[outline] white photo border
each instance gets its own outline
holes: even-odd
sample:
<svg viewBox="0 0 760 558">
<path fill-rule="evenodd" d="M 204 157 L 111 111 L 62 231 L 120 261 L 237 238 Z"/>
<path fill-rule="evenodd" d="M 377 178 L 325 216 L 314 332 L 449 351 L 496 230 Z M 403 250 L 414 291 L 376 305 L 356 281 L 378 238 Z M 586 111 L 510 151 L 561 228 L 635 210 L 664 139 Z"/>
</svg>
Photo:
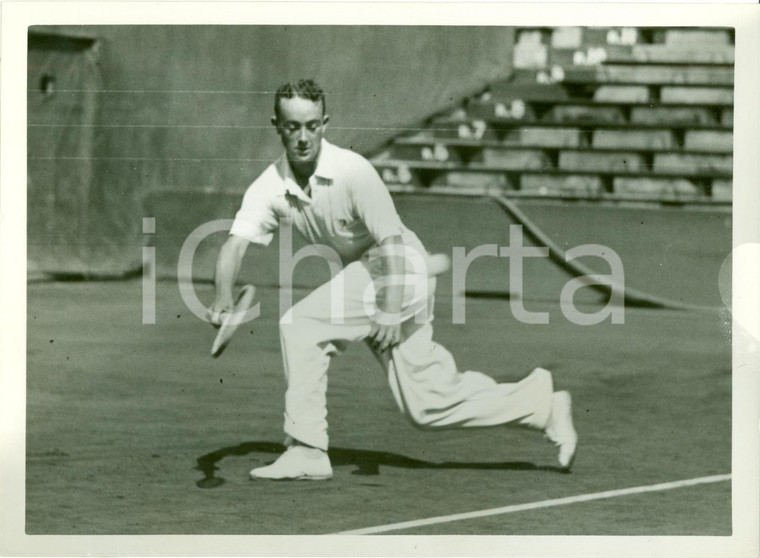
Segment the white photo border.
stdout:
<svg viewBox="0 0 760 558">
<path fill-rule="evenodd" d="M 0 554 L 8 556 L 246 556 L 361 555 L 450 556 L 691 556 L 708 558 L 758 556 L 760 444 L 759 440 L 760 356 L 755 335 L 759 330 L 758 285 L 749 284 L 742 278 L 758 274 L 757 250 L 748 250 L 746 259 L 734 260 L 734 301 L 734 321 L 744 326 L 746 337 L 734 334 L 733 431 L 733 535 L 729 537 L 469 537 L 382 536 L 376 538 L 319 536 L 29 536 L 24 534 L 25 480 L 25 420 L 26 226 L 25 179 L 26 144 L 25 97 L 27 28 L 32 25 L 177 24 L 401 25 L 562 26 L 715 26 L 736 28 L 734 220 L 733 246 L 760 245 L 760 150 L 759 86 L 760 12 L 756 4 L 551 4 L 453 3 L 189 2 L 5 2 L 2 7 L 2 153 L 0 243 L 3 321 L 0 351 L 0 456 Z"/>
</svg>

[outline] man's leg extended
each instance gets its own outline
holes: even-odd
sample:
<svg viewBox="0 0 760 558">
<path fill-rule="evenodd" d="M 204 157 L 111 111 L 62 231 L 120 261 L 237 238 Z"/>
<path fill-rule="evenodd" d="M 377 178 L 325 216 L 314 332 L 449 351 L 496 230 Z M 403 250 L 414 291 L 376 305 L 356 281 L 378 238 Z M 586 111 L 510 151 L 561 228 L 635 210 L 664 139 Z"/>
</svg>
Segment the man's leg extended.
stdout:
<svg viewBox="0 0 760 558">
<path fill-rule="evenodd" d="M 553 387 L 551 374 L 539 367 L 518 383 L 498 383 L 488 375 L 474 371 L 460 372 L 451 353 L 441 345 L 432 340 L 433 327 L 429 324 L 419 325 L 409 325 L 405 329 L 413 331 L 392 351 L 377 355 L 386 368 L 389 384 L 400 409 L 419 428 L 454 427 L 481 427 L 515 423 L 539 429 L 544 429 L 550 416 Z"/>
<path fill-rule="evenodd" d="M 550 372 L 539 367 L 517 383 L 499 383 L 483 373 L 472 371 L 458 372 L 454 358 L 444 347 L 432 340 L 432 324 L 417 325 L 410 321 L 404 325 L 403 342 L 390 351 L 379 353 L 373 350 L 385 368 L 393 395 L 400 409 L 414 425 L 420 428 L 483 427 L 505 424 L 517 424 L 541 431 L 559 447 L 559 462 L 562 467 L 569 468 L 572 463 L 577 442 L 577 436 L 572 423 L 570 400 L 568 392 L 553 393 L 553 380 Z"/>
</svg>

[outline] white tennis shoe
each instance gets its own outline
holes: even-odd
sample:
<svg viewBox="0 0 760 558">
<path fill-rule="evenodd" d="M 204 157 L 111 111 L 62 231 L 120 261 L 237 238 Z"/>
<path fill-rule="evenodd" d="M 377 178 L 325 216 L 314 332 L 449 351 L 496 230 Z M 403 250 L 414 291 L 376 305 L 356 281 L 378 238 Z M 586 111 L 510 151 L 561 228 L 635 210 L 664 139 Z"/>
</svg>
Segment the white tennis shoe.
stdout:
<svg viewBox="0 0 760 558">
<path fill-rule="evenodd" d="M 558 458 L 560 465 L 565 471 L 569 471 L 572 465 L 576 453 L 578 436 L 573 425 L 571 399 L 570 394 L 566 391 L 561 391 L 553 394 L 552 401 L 552 408 L 548 426 L 545 430 L 545 436 L 559 447 L 559 453 Z"/>
<path fill-rule="evenodd" d="M 250 479 L 287 480 L 326 480 L 332 478 L 333 474 L 330 462 L 327 453 L 321 450 L 301 445 L 291 445 L 275 462 L 267 466 L 256 468 L 250 471 Z"/>
</svg>

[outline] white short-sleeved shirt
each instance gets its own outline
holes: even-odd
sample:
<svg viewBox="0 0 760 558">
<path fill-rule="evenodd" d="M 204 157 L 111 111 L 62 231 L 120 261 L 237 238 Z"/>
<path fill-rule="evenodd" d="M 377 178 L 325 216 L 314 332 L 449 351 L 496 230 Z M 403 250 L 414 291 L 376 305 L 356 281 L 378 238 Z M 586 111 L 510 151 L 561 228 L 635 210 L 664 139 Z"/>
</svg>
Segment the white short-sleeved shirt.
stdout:
<svg viewBox="0 0 760 558">
<path fill-rule="evenodd" d="M 242 237 L 254 243 L 268 245 L 283 218 L 289 221 L 310 243 L 326 245 L 334 249 L 345 263 L 356 261 L 369 249 L 391 236 L 412 234 L 401 222 L 387 188 L 370 162 L 355 152 L 335 146 L 323 139 L 317 167 L 309 181 L 311 196 L 306 195 L 294 178 L 286 154 L 272 164 L 248 187 L 229 234 Z"/>
</svg>

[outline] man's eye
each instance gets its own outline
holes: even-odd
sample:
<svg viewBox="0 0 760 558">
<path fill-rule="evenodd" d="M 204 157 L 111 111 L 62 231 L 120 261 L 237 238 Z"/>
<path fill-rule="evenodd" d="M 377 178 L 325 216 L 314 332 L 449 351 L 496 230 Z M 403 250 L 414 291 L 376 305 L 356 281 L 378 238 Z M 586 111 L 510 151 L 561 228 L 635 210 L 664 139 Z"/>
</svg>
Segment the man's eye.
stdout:
<svg viewBox="0 0 760 558">
<path fill-rule="evenodd" d="M 320 126 L 321 125 L 317 122 L 313 122 L 308 124 L 307 125 L 307 129 L 311 132 L 313 132 L 317 130 Z"/>
<path fill-rule="evenodd" d="M 298 131 L 299 127 L 300 126 L 294 125 L 286 125 L 285 130 L 290 133 L 294 133 Z"/>
</svg>

